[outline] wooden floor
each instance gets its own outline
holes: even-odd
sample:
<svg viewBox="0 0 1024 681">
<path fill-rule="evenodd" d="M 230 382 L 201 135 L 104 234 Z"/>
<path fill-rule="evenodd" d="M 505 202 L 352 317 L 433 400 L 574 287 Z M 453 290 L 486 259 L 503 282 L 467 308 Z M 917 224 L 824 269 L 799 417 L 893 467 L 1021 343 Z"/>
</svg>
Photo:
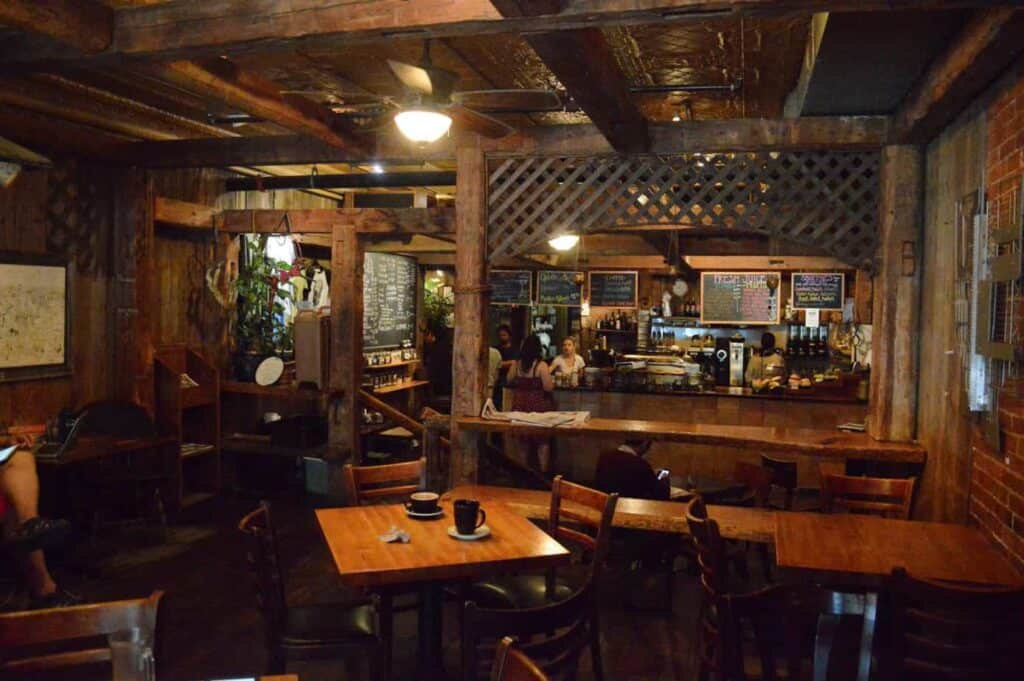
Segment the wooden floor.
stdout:
<svg viewBox="0 0 1024 681">
<path fill-rule="evenodd" d="M 243 538 L 234 527 L 240 517 L 255 505 L 255 498 L 233 498 L 209 503 L 201 523 L 215 525 L 216 532 L 179 555 L 143 565 L 118 569 L 97 578 L 63 573 L 63 581 L 92 601 L 145 595 L 155 588 L 167 591 L 164 606 L 165 653 L 161 681 L 188 681 L 253 675 L 265 671 L 261 621 L 255 605 L 250 576 L 246 569 Z M 625 602 L 628 598 L 661 609 L 664 582 L 655 580 L 644 588 L 637 576 L 618 573 L 609 575 L 603 590 L 605 662 L 609 680 L 639 680 L 654 681 L 695 678 L 691 645 L 697 593 L 693 579 L 684 573 L 677 576 L 673 615 L 658 610 L 640 609 Z M 278 526 L 282 555 L 286 557 L 288 589 L 291 602 L 344 598 L 346 591 L 336 578 L 330 557 L 315 523 L 313 508 L 292 494 L 274 500 L 275 522 Z M 416 661 L 415 612 L 398 614 L 395 647 L 395 679 L 413 679 Z M 298 664 L 288 670 L 299 673 L 301 681 L 364 679 L 359 663 L 338 662 Z M 446 604 L 445 638 L 448 670 L 457 679 L 458 653 L 455 603 Z M 586 660 L 579 679 L 592 679 Z"/>
</svg>

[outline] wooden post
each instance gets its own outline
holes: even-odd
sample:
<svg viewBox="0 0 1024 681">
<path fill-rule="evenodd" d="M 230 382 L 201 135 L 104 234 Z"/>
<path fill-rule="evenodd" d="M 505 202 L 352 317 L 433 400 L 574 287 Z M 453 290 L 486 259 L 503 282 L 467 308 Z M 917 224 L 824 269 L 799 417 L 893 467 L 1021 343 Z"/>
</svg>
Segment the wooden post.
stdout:
<svg viewBox="0 0 1024 681">
<path fill-rule="evenodd" d="M 154 198 L 151 179 L 147 173 L 131 169 L 114 174 L 114 224 L 113 269 L 110 316 L 114 375 L 114 388 L 116 397 L 152 407 L 154 391 L 152 377 L 154 346 L 154 316 L 156 312 L 156 277 L 153 247 L 154 239 Z"/>
<path fill-rule="evenodd" d="M 354 224 L 335 223 L 332 232 L 332 269 L 330 286 L 331 302 L 331 328 L 329 441 L 333 458 L 348 457 L 356 464 L 360 459 L 360 408 L 359 393 L 362 381 L 363 363 L 362 335 L 363 315 L 363 247 Z"/>
<path fill-rule="evenodd" d="M 874 278 L 873 305 L 872 363 L 868 423 L 868 431 L 877 440 L 912 441 L 916 434 L 920 276 L 923 194 L 923 151 L 916 146 L 887 146 L 882 150 L 881 174 L 879 267 Z"/>
<path fill-rule="evenodd" d="M 478 136 L 473 136 L 457 149 L 455 321 L 452 416 L 478 416 L 482 408 L 487 384 L 488 359 L 486 326 L 488 309 L 486 207 L 487 178 L 486 161 Z M 453 421 L 450 480 L 453 485 L 476 482 L 478 460 L 474 434 L 460 431 Z"/>
</svg>

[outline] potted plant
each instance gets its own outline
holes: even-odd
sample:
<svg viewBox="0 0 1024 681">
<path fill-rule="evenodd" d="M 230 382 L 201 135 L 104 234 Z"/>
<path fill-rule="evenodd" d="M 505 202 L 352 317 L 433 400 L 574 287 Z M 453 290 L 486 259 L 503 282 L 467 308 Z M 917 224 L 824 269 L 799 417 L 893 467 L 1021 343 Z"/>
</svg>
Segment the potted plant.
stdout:
<svg viewBox="0 0 1024 681">
<path fill-rule="evenodd" d="M 232 359 L 236 380 L 253 381 L 256 368 L 266 357 L 291 350 L 292 345 L 291 325 L 286 318 L 284 302 L 290 299 L 290 291 L 279 287 L 280 273 L 291 268 L 289 263 L 267 257 L 267 245 L 268 235 L 246 235 L 242 241 L 241 263 L 236 284 L 237 296 L 236 303 L 235 340 L 236 351 Z"/>
</svg>

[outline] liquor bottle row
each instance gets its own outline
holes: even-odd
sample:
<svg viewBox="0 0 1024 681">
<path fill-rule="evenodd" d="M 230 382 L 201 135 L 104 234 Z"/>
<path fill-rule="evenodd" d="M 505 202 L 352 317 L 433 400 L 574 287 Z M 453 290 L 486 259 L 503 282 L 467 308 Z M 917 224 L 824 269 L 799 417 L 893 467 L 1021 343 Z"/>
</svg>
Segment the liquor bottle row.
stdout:
<svg viewBox="0 0 1024 681">
<path fill-rule="evenodd" d="M 790 357 L 823 357 L 828 355 L 828 327 L 810 327 L 795 325 L 789 325 L 789 338 L 785 354 Z"/>
<path fill-rule="evenodd" d="M 637 327 L 637 320 L 634 314 L 630 312 L 618 311 L 614 311 L 605 315 L 597 321 L 596 330 L 608 330 L 635 331 Z"/>
</svg>

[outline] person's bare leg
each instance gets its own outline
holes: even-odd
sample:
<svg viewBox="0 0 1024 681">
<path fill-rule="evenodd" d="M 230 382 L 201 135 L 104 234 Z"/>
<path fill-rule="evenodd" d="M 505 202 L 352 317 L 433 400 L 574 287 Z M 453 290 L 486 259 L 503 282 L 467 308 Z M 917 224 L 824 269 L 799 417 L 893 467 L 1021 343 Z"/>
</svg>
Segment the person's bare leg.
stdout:
<svg viewBox="0 0 1024 681">
<path fill-rule="evenodd" d="M 34 458 L 28 451 L 17 451 L 0 471 L 0 489 L 10 505 L 13 512 L 6 516 L 5 525 L 9 535 L 17 525 L 38 516 L 38 505 L 39 485 Z M 57 587 L 47 568 L 43 551 L 37 550 L 26 555 L 23 566 L 26 581 L 34 596 L 45 596 L 55 592 Z"/>
<path fill-rule="evenodd" d="M 39 482 L 36 470 L 34 457 L 30 452 L 23 450 L 18 450 L 0 470 L 0 491 L 6 498 L 10 504 L 19 523 L 23 523 L 27 520 L 38 516 Z"/>
</svg>

